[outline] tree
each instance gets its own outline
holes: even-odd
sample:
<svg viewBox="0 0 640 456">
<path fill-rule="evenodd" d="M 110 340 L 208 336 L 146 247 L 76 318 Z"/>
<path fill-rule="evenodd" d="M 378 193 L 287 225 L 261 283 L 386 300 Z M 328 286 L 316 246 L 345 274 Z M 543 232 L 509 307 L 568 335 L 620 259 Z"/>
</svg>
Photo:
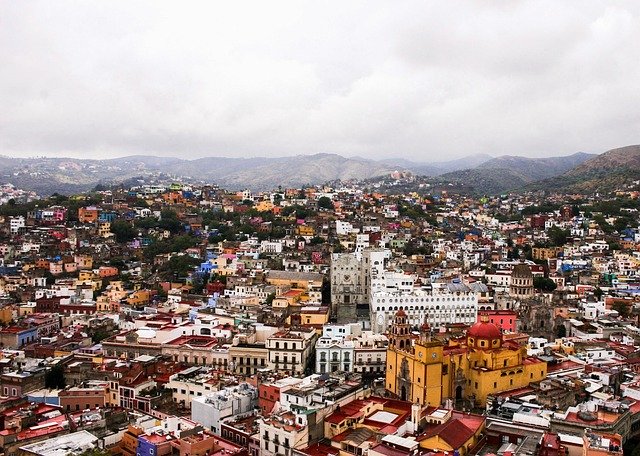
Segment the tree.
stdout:
<svg viewBox="0 0 640 456">
<path fill-rule="evenodd" d="M 600 228 L 604 233 L 608 234 L 612 233 L 614 229 L 612 225 L 608 223 L 602 214 L 598 214 L 593 217 L 593 220 L 598 224 Z"/>
<path fill-rule="evenodd" d="M 322 244 L 325 242 L 323 238 L 318 236 L 314 236 L 309 242 L 310 245 L 317 245 Z"/>
<path fill-rule="evenodd" d="M 172 233 L 176 233 L 180 231 L 182 226 L 177 214 L 174 210 L 168 209 L 164 209 L 161 213 L 161 217 L 159 223 L 159 227 L 163 229 L 168 230 Z"/>
<path fill-rule="evenodd" d="M 568 237 L 570 234 L 570 230 L 564 230 L 555 225 L 548 229 L 547 234 L 552 245 L 560 247 L 566 244 Z"/>
<path fill-rule="evenodd" d="M 92 448 L 90 449 L 84 450 L 83 452 L 78 455 L 79 456 L 110 456 L 111 454 L 108 450 L 99 448 Z"/>
<path fill-rule="evenodd" d="M 167 263 L 163 264 L 158 272 L 170 273 L 176 278 L 185 277 L 189 272 L 193 271 L 194 267 L 200 263 L 200 261 L 189 255 L 173 255 Z"/>
<path fill-rule="evenodd" d="M 557 328 L 556 334 L 558 338 L 562 338 L 566 337 L 567 332 L 566 331 L 566 327 L 563 325 L 565 324 L 560 324 Z"/>
<path fill-rule="evenodd" d="M 603 296 L 604 292 L 600 287 L 596 287 L 594 290 L 594 296 L 599 300 L 601 300 L 602 296 Z"/>
<path fill-rule="evenodd" d="M 103 340 L 111 336 L 111 335 L 112 334 L 103 327 L 97 327 L 91 334 L 91 338 L 93 343 L 99 343 Z"/>
<path fill-rule="evenodd" d="M 535 277 L 533 282 L 536 289 L 539 289 L 544 292 L 550 292 L 554 291 L 557 287 L 556 283 L 551 279 L 543 277 Z"/>
<path fill-rule="evenodd" d="M 51 389 L 62 389 L 66 386 L 66 382 L 64 374 L 64 367 L 59 364 L 55 364 L 45 375 L 45 387 Z"/>
<path fill-rule="evenodd" d="M 272 293 L 270 293 L 265 300 L 265 304 L 266 306 L 270 306 L 275 298 L 276 297 L 276 293 L 274 292 Z"/>
<path fill-rule="evenodd" d="M 117 242 L 122 243 L 129 242 L 136 238 L 137 232 L 133 226 L 129 222 L 122 220 L 117 220 L 112 222 L 110 228 L 111 232 L 114 233 Z"/>
<path fill-rule="evenodd" d="M 323 209 L 332 210 L 334 209 L 334 205 L 332 201 L 329 197 L 324 196 L 318 199 L 318 207 Z"/>
<path fill-rule="evenodd" d="M 626 318 L 630 313 L 630 304 L 626 302 L 622 301 L 615 301 L 612 305 L 612 309 L 618 312 L 618 313 L 621 317 Z"/>
<path fill-rule="evenodd" d="M 339 242 L 335 242 L 337 243 L 333 244 L 333 253 L 343 253 L 345 250 L 344 246 Z"/>
</svg>

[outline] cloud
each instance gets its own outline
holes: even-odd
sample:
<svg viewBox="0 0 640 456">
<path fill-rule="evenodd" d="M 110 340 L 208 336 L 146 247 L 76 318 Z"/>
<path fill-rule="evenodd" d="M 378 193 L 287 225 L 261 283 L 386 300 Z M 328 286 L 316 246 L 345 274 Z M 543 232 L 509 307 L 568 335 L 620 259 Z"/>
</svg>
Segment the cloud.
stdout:
<svg viewBox="0 0 640 456">
<path fill-rule="evenodd" d="M 427 161 L 479 153 L 539 156 L 567 154 L 581 150 L 592 152 L 639 142 L 640 120 L 640 6 L 635 2 L 570 1 L 446 2 L 141 2 L 29 2 L 4 2 L 0 14 L 0 153 L 27 156 L 39 154 L 101 157 L 136 154 L 194 157 L 212 155 L 241 156 L 275 156 L 328 152 L 377 158 L 396 156 Z"/>
</svg>

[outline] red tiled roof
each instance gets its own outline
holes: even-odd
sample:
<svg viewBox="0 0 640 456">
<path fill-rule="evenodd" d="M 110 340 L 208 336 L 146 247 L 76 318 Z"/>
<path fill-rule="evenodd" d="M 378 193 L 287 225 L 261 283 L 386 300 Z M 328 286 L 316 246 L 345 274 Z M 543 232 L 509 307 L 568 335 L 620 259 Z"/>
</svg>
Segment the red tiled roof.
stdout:
<svg viewBox="0 0 640 456">
<path fill-rule="evenodd" d="M 320 443 L 317 443 L 305 449 L 301 450 L 296 450 L 300 453 L 305 454 L 309 456 L 325 456 L 334 455 L 337 453 L 337 449 L 332 447 L 332 446 Z"/>
<path fill-rule="evenodd" d="M 382 454 L 386 456 L 408 456 L 411 452 L 407 451 L 394 448 L 384 443 L 380 443 L 370 448 L 378 453 Z"/>
<path fill-rule="evenodd" d="M 440 425 L 432 427 L 426 430 L 417 440 L 424 440 L 432 437 L 436 435 L 443 440 L 454 449 L 459 449 L 474 435 L 474 431 L 468 428 L 460 419 L 453 418 Z"/>
</svg>

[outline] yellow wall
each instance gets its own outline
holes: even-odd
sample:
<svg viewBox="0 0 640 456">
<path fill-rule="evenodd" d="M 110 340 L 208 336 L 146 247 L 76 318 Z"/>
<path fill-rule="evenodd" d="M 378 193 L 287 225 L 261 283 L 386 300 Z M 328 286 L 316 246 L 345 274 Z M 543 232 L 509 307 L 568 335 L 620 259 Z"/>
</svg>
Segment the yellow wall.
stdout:
<svg viewBox="0 0 640 456">
<path fill-rule="evenodd" d="M 150 290 L 138 290 L 131 294 L 127 299 L 128 304 L 133 306 L 144 305 L 149 303 L 150 299 Z"/>
<path fill-rule="evenodd" d="M 409 353 L 390 347 L 387 352 L 387 365 L 386 388 L 402 398 L 402 385 L 398 378 L 404 361 L 406 359 L 412 386 L 405 384 L 406 400 L 432 406 L 440 406 L 443 399 L 442 371 L 443 361 L 443 346 L 438 343 L 429 343 L 425 345 L 416 345 L 414 353 Z"/>
<path fill-rule="evenodd" d="M 258 202 L 254 207 L 257 211 L 262 212 L 270 211 L 273 209 L 274 205 L 270 201 L 266 201 L 265 200 Z"/>
<path fill-rule="evenodd" d="M 313 236 L 315 232 L 313 227 L 306 225 L 301 225 L 297 227 L 297 234 L 301 236 Z"/>
<path fill-rule="evenodd" d="M 0 309 L 0 320 L 4 323 L 10 323 L 13 319 L 13 309 L 11 306 L 7 306 Z"/>
<path fill-rule="evenodd" d="M 474 399 L 477 405 L 484 406 L 488 395 L 521 388 L 545 378 L 547 374 L 547 363 L 539 361 L 526 360 L 526 348 L 502 348 L 484 350 L 474 349 L 461 345 L 457 351 L 450 354 L 443 354 L 443 343 L 422 340 L 415 343 L 411 352 L 397 349 L 390 343 L 387 354 L 386 388 L 402 399 L 402 382 L 397 378 L 402 369 L 403 359 L 407 360 L 410 383 L 405 381 L 406 400 L 433 406 L 440 406 L 445 398 L 455 398 L 455 382 L 456 372 L 461 368 L 465 381 L 463 391 L 465 399 Z"/>
<path fill-rule="evenodd" d="M 478 442 L 482 433 L 484 432 L 485 427 L 484 425 L 479 428 L 477 432 L 472 436 L 459 448 L 454 448 L 437 435 L 420 441 L 420 447 L 426 449 L 453 452 L 458 450 L 461 456 L 465 456 Z"/>
<path fill-rule="evenodd" d="M 323 325 L 328 323 L 329 317 L 328 312 L 323 314 L 319 313 L 307 313 L 301 312 L 301 320 L 302 324 L 319 325 Z"/>
</svg>

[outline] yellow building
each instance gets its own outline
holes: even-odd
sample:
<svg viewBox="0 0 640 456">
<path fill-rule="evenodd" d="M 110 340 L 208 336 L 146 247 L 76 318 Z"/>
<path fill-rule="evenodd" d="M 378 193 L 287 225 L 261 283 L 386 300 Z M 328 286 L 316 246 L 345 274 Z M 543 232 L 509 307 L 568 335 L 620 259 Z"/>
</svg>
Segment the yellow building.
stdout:
<svg viewBox="0 0 640 456">
<path fill-rule="evenodd" d="M 137 307 L 143 306 L 149 304 L 151 298 L 151 294 L 150 290 L 146 289 L 141 289 L 136 291 L 135 291 L 129 295 L 126 299 L 127 302 L 130 306 Z"/>
<path fill-rule="evenodd" d="M 313 227 L 308 225 L 300 225 L 296 228 L 296 232 L 299 236 L 306 237 L 312 237 L 315 235 L 315 231 Z"/>
<path fill-rule="evenodd" d="M 563 247 L 533 247 L 532 250 L 532 258 L 535 260 L 546 260 L 550 258 L 556 258 L 559 253 L 563 252 Z"/>
<path fill-rule="evenodd" d="M 6 307 L 0 308 L 0 321 L 3 323 L 7 324 L 11 323 L 17 313 L 13 307 L 9 306 L 4 306 Z"/>
<path fill-rule="evenodd" d="M 103 221 L 98 223 L 98 236 L 104 238 L 112 236 L 111 229 L 111 223 L 107 221 Z"/>
<path fill-rule="evenodd" d="M 263 212 L 272 211 L 274 207 L 274 205 L 271 201 L 267 200 L 262 200 L 255 204 L 254 209 L 258 211 L 259 212 Z"/>
<path fill-rule="evenodd" d="M 547 364 L 536 358 L 529 358 L 525 347 L 513 341 L 504 341 L 500 329 L 485 316 L 468 330 L 466 340 L 462 341 L 451 341 L 446 345 L 438 340 L 431 340 L 427 326 L 422 328 L 421 336 L 417 339 L 411 334 L 406 313 L 401 308 L 397 313 L 389 337 L 389 345 L 387 356 L 386 388 L 401 399 L 437 407 L 447 399 L 471 403 L 477 406 L 484 406 L 488 395 L 521 388 L 545 378 L 547 373 Z"/>
</svg>

